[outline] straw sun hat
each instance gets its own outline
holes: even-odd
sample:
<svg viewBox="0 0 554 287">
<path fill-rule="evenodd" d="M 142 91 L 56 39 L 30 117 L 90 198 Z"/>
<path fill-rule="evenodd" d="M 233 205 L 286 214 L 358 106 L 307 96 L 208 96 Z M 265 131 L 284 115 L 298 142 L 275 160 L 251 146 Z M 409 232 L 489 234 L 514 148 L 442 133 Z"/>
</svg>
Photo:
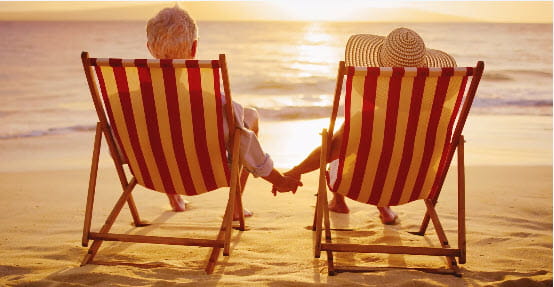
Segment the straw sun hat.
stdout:
<svg viewBox="0 0 554 287">
<path fill-rule="evenodd" d="M 456 63 L 453 57 L 444 52 L 426 48 L 422 38 L 414 31 L 406 28 L 397 28 L 391 32 L 387 37 L 367 34 L 359 34 L 351 36 L 346 44 L 345 61 L 347 66 L 402 67 L 455 67 Z"/>
</svg>

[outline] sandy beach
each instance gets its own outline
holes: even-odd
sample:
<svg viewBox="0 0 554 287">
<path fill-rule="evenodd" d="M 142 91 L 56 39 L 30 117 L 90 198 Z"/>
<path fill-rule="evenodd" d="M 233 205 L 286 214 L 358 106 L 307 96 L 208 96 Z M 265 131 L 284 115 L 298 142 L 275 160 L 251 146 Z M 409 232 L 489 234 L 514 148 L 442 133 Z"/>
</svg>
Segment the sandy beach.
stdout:
<svg viewBox="0 0 554 287">
<path fill-rule="evenodd" d="M 0 286 L 315 286 L 484 286 L 515 287 L 553 286 L 553 104 L 552 1 L 317 1 L 191 1 L 146 3 L 97 1 L 43 2 L 3 1 L 0 5 L 0 140 Z M 385 36 L 398 27 L 411 28 L 423 37 L 426 48 L 444 51 L 455 58 L 458 67 L 474 66 L 477 61 L 485 61 L 485 71 L 463 133 L 465 137 L 467 262 L 461 266 L 462 277 L 424 272 L 415 268 L 446 269 L 445 257 L 343 253 L 335 254 L 335 265 L 374 268 L 373 272 L 343 273 L 328 277 L 326 254 L 314 259 L 312 222 L 318 181 L 317 171 L 302 176 L 303 187 L 295 194 L 272 195 L 270 183 L 258 178 L 249 178 L 243 198 L 244 206 L 255 214 L 246 220 L 247 230 L 232 233 L 230 256 L 220 256 L 212 275 L 207 275 L 204 270 L 212 249 L 201 247 L 104 242 L 92 264 L 79 266 L 88 249 L 81 246 L 96 116 L 79 55 L 86 50 L 91 57 L 138 59 L 150 58 L 146 32 L 146 22 L 162 8 L 178 5 L 187 9 L 198 26 L 196 59 L 216 59 L 220 53 L 226 54 L 233 101 L 258 109 L 261 118 L 259 139 L 264 150 L 270 154 L 278 170 L 285 171 L 299 163 L 321 141 L 319 133 L 328 126 L 339 61 L 345 59 L 345 48 L 350 35 L 369 34 Z M 173 212 L 166 196 L 138 185 L 133 194 L 141 218 L 152 225 L 135 228 L 128 207 L 124 207 L 111 231 L 126 234 L 215 239 L 224 213 L 227 191 L 219 190 L 186 199 L 191 201 L 185 212 Z M 421 200 L 393 208 L 399 215 L 398 225 L 382 225 L 375 207 L 348 200 L 350 214 L 330 213 L 334 242 L 439 247 L 437 236 L 431 225 L 424 237 L 409 233 L 418 230 L 426 208 Z M 98 232 L 122 191 L 106 145 L 102 147 L 91 231 Z M 436 209 L 451 246 L 457 247 L 457 182 L 455 160 L 446 180 Z M 337 126 L 343 121 L 340 111 Z"/>
<path fill-rule="evenodd" d="M 304 185 L 297 194 L 283 194 L 273 197 L 268 183 L 260 179 L 250 179 L 246 187 L 244 204 L 256 214 L 247 220 L 248 231 L 232 233 L 231 256 L 219 258 L 214 274 L 206 275 L 204 271 L 210 248 L 105 242 L 92 265 L 78 266 L 87 249 L 80 245 L 93 134 L 88 132 L 0 141 L 0 207 L 3 212 L 0 222 L 0 286 L 212 286 L 219 285 L 312 286 L 322 284 L 334 286 L 552 286 L 552 180 L 551 149 L 544 157 L 529 155 L 530 161 L 517 163 L 520 154 L 501 148 L 506 153 L 490 154 L 486 145 L 478 141 L 488 138 L 479 130 L 487 130 L 481 123 L 467 130 L 478 143 L 477 147 L 471 145 L 471 137 L 465 150 L 468 154 L 467 179 L 467 263 L 462 266 L 463 278 L 403 269 L 393 269 L 362 273 L 344 273 L 331 277 L 327 275 L 326 257 L 313 258 L 311 225 L 317 187 L 317 173 L 310 173 L 302 178 Z M 147 235 L 178 236 L 189 234 L 214 238 L 221 220 L 226 193 L 222 190 L 190 198 L 189 210 L 182 213 L 172 212 L 165 196 L 139 187 L 134 193 L 141 217 L 154 224 L 141 228 L 132 227 L 128 209 L 124 208 L 112 230 L 116 232 Z M 423 203 L 417 202 L 395 208 L 401 218 L 400 225 L 382 226 L 374 207 L 350 201 L 351 214 L 331 214 L 332 227 L 354 231 L 333 232 L 334 240 L 341 242 L 358 241 L 388 244 L 407 243 L 437 245 L 435 232 L 431 229 L 424 238 L 407 233 L 417 229 L 423 214 Z M 444 258 L 403 255 L 364 255 L 344 253 L 336 255 L 336 265 L 416 267 L 444 268 Z M 120 192 L 115 172 L 104 148 L 98 183 L 92 229 L 99 229 Z M 456 179 L 452 168 L 438 205 L 438 212 L 451 243 L 456 247 Z M 503 162 L 474 159 L 479 152 L 507 159 Z M 263 143 L 271 147 L 271 135 L 262 134 Z M 498 117 L 497 120 L 513 128 L 514 124 Z M 502 128 L 496 128 L 496 137 L 502 138 Z M 538 150 L 547 144 L 539 143 L 533 149 Z M 536 121 L 547 123 L 548 117 Z"/>
</svg>

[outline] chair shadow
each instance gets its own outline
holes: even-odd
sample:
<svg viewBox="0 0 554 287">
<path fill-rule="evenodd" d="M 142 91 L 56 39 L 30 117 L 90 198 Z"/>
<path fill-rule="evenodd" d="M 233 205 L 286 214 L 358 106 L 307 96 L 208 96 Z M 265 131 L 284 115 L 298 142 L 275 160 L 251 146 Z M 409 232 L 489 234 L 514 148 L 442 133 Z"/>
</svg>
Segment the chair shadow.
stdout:
<svg viewBox="0 0 554 287">
<path fill-rule="evenodd" d="M 100 247 L 98 254 L 105 253 L 116 254 L 109 260 L 102 258 L 99 260 L 95 259 L 90 263 L 85 266 L 73 268 L 76 270 L 82 270 L 82 268 L 90 268 L 89 272 L 100 266 L 126 266 L 144 269 L 166 268 L 179 270 L 175 274 L 175 279 L 182 277 L 187 274 L 198 275 L 197 272 L 203 272 L 213 248 L 206 248 L 207 252 L 203 260 L 197 260 L 198 268 L 189 268 L 183 269 L 179 266 L 161 262 L 150 262 L 140 263 L 132 262 L 137 259 L 123 254 L 123 252 L 136 243 L 126 242 L 122 242 L 108 246 Z M 147 235 L 158 229 L 178 213 L 171 211 L 164 211 L 157 217 L 152 220 L 142 220 L 149 225 L 138 227 L 134 226 L 124 231 L 123 234 Z M 189 231 L 194 229 L 201 230 L 208 230 L 212 229 L 214 232 L 213 237 L 215 238 L 220 229 L 220 225 L 209 226 L 201 225 L 187 224 L 181 226 Z M 225 266 L 228 262 L 230 256 L 223 256 L 221 249 L 214 272 L 221 268 L 221 275 L 224 272 Z M 238 234 L 234 231 L 231 238 L 230 255 L 232 255 L 233 251 L 243 235 L 239 230 Z M 221 276 L 217 277 L 210 277 L 210 281 Z M 233 224 L 233 229 L 237 229 L 236 224 Z M 195 247 L 193 246 L 182 246 L 185 247 Z M 195 263 L 190 261 L 187 263 Z M 219 281 L 218 278 L 215 282 Z M 248 230 L 246 226 L 245 230 Z"/>
<path fill-rule="evenodd" d="M 165 211 L 156 218 L 151 221 L 145 220 L 141 221 L 146 222 L 149 224 L 141 227 L 137 227 L 133 226 L 122 233 L 124 234 L 147 235 L 156 229 L 156 225 L 166 222 L 177 214 L 171 211 Z M 134 243 L 123 242 L 122 243 L 111 245 L 113 246 L 106 247 L 105 245 L 103 249 L 101 246 L 98 252 L 100 253 L 101 249 L 105 251 L 110 251 L 110 253 L 118 254 L 128 249 L 128 247 Z M 91 264 L 95 264 L 99 265 L 97 260 L 93 260 Z"/>
<path fill-rule="evenodd" d="M 361 228 L 357 227 L 351 227 L 350 214 L 345 214 L 330 212 L 330 217 L 332 236 L 331 242 L 349 244 L 353 243 L 368 244 L 399 245 L 403 245 L 401 234 L 409 231 L 400 223 L 393 226 L 382 225 L 379 220 L 371 220 L 368 225 Z M 335 270 L 339 272 L 349 270 L 346 272 L 377 272 L 395 269 L 408 269 L 427 270 L 422 268 L 409 268 L 405 258 L 406 254 L 392 254 L 380 253 L 387 256 L 386 262 L 386 266 L 371 266 L 372 262 L 376 260 L 370 256 L 363 256 L 370 254 L 347 252 L 333 252 Z M 321 270 L 321 261 L 327 259 L 322 255 L 320 259 L 315 259 L 313 265 L 315 282 L 320 282 Z M 376 234 L 381 229 L 383 234 L 374 239 L 364 239 Z M 326 261 L 323 268 L 327 268 Z M 326 252 L 321 253 L 326 255 Z M 425 239 L 430 242 L 428 238 Z"/>
<path fill-rule="evenodd" d="M 103 282 L 107 285 L 121 283 L 137 286 L 151 286 L 154 282 L 165 281 L 169 283 L 188 278 L 207 278 L 202 282 L 202 286 L 217 286 L 223 275 L 230 256 L 224 256 L 220 253 L 214 272 L 210 276 L 206 275 L 204 269 L 209 259 L 212 248 L 206 248 L 206 255 L 192 261 L 187 261 L 186 266 L 158 261 L 142 262 L 135 262 L 136 258 L 119 253 L 128 249 L 134 243 L 122 242 L 124 243 L 101 247 L 98 253 L 101 254 L 103 250 L 115 255 L 101 257 L 84 266 L 69 267 L 58 270 L 39 280 L 34 282 L 38 286 L 46 285 L 81 286 L 97 285 Z M 150 222 L 155 226 L 129 228 L 124 233 L 146 235 L 156 229 L 156 225 L 166 222 L 177 214 L 171 211 L 165 211 Z M 136 275 L 110 273 L 97 269 L 104 267 L 128 267 L 135 268 L 125 270 Z M 242 237 L 242 232 L 232 233 L 230 255 L 232 255 L 236 245 Z M 195 282 L 185 283 L 178 282 L 182 285 L 195 285 Z M 84 256 L 83 252 L 79 252 L 79 260 Z M 205 225 L 197 228 L 206 229 Z M 214 230 L 220 230 L 218 226 Z"/>
</svg>

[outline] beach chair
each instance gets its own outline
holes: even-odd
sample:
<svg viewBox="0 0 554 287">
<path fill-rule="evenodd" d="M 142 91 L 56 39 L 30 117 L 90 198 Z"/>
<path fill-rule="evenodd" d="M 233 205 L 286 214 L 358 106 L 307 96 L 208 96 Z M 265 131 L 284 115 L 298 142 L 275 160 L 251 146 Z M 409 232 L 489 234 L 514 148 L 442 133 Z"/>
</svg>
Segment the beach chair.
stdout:
<svg viewBox="0 0 554 287">
<path fill-rule="evenodd" d="M 315 257 L 319 258 L 322 251 L 326 251 L 329 275 L 344 271 L 355 271 L 356 268 L 338 268 L 334 266 L 333 252 L 381 253 L 446 256 L 448 268 L 445 273 L 461 276 L 458 265 L 466 262 L 465 215 L 464 140 L 462 132 L 484 68 L 484 62 L 478 62 L 476 67 L 452 68 L 370 67 L 347 67 L 340 62 L 333 107 L 329 129 L 322 132 L 322 150 L 320 162 L 319 187 L 314 219 L 315 241 Z M 440 243 L 440 247 L 397 246 L 380 244 L 357 244 L 332 242 L 327 196 L 326 170 L 329 154 L 329 147 L 333 134 L 344 77 L 346 75 L 344 110 L 345 108 L 344 132 L 340 150 L 337 178 L 330 190 L 360 202 L 378 206 L 395 206 L 421 199 L 426 207 L 425 215 L 417 235 L 424 235 L 431 219 Z M 456 149 L 458 174 L 458 248 L 451 247 L 439 220 L 435 206 Z M 465 88 L 471 78 L 471 83 Z"/>
<path fill-rule="evenodd" d="M 82 241 L 84 247 L 94 240 L 81 264 L 84 265 L 92 261 L 103 241 L 112 241 L 210 247 L 212 251 L 205 270 L 208 274 L 212 273 L 221 249 L 224 255 L 229 255 L 232 229 L 232 217 L 235 201 L 242 207 L 240 185 L 238 179 L 241 167 L 239 160 L 240 130 L 235 128 L 231 97 L 225 55 L 220 55 L 218 60 L 174 60 L 91 58 L 84 51 L 81 56 L 85 74 L 99 120 L 96 129 Z M 152 190 L 169 194 L 198 195 L 224 187 L 229 187 L 229 195 L 221 226 L 215 239 L 165 237 L 110 233 L 110 229 L 126 202 L 129 207 L 136 227 L 145 226 L 140 218 L 131 193 L 137 184 Z M 123 191 L 104 224 L 97 233 L 90 231 L 102 135 L 104 136 L 116 169 Z M 224 138 L 223 108 L 226 112 L 231 150 L 227 153 Z M 244 217 L 241 215 L 239 229 L 244 231 Z M 131 175 L 128 181 L 124 167 L 128 166 Z M 224 96 L 220 91 L 220 82 L 223 82 Z"/>
</svg>

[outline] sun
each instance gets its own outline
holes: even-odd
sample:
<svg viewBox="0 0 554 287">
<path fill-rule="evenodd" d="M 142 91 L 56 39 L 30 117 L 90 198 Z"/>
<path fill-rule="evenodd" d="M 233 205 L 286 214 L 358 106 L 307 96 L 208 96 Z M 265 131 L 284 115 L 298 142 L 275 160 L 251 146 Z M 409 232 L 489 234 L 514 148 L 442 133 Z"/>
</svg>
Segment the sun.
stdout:
<svg viewBox="0 0 554 287">
<path fill-rule="evenodd" d="M 337 21 L 344 20 L 346 15 L 344 15 L 346 10 L 352 10 L 338 3 L 329 1 L 305 1 L 283 0 L 281 1 L 274 1 L 273 4 L 277 5 L 284 14 L 283 16 L 289 20 L 298 21 Z"/>
<path fill-rule="evenodd" d="M 359 17 L 360 9 L 364 9 L 368 13 L 372 11 L 363 8 L 393 8 L 399 6 L 401 3 L 389 1 L 346 0 L 340 1 L 328 1 L 330 0 L 314 1 L 310 0 L 306 1 L 290 0 L 277 0 L 273 1 L 268 1 L 280 9 L 278 10 L 286 15 L 281 15 L 288 20 L 299 21 L 346 21 L 353 20 L 353 18 Z M 365 15 L 369 17 L 371 15 Z"/>
</svg>

